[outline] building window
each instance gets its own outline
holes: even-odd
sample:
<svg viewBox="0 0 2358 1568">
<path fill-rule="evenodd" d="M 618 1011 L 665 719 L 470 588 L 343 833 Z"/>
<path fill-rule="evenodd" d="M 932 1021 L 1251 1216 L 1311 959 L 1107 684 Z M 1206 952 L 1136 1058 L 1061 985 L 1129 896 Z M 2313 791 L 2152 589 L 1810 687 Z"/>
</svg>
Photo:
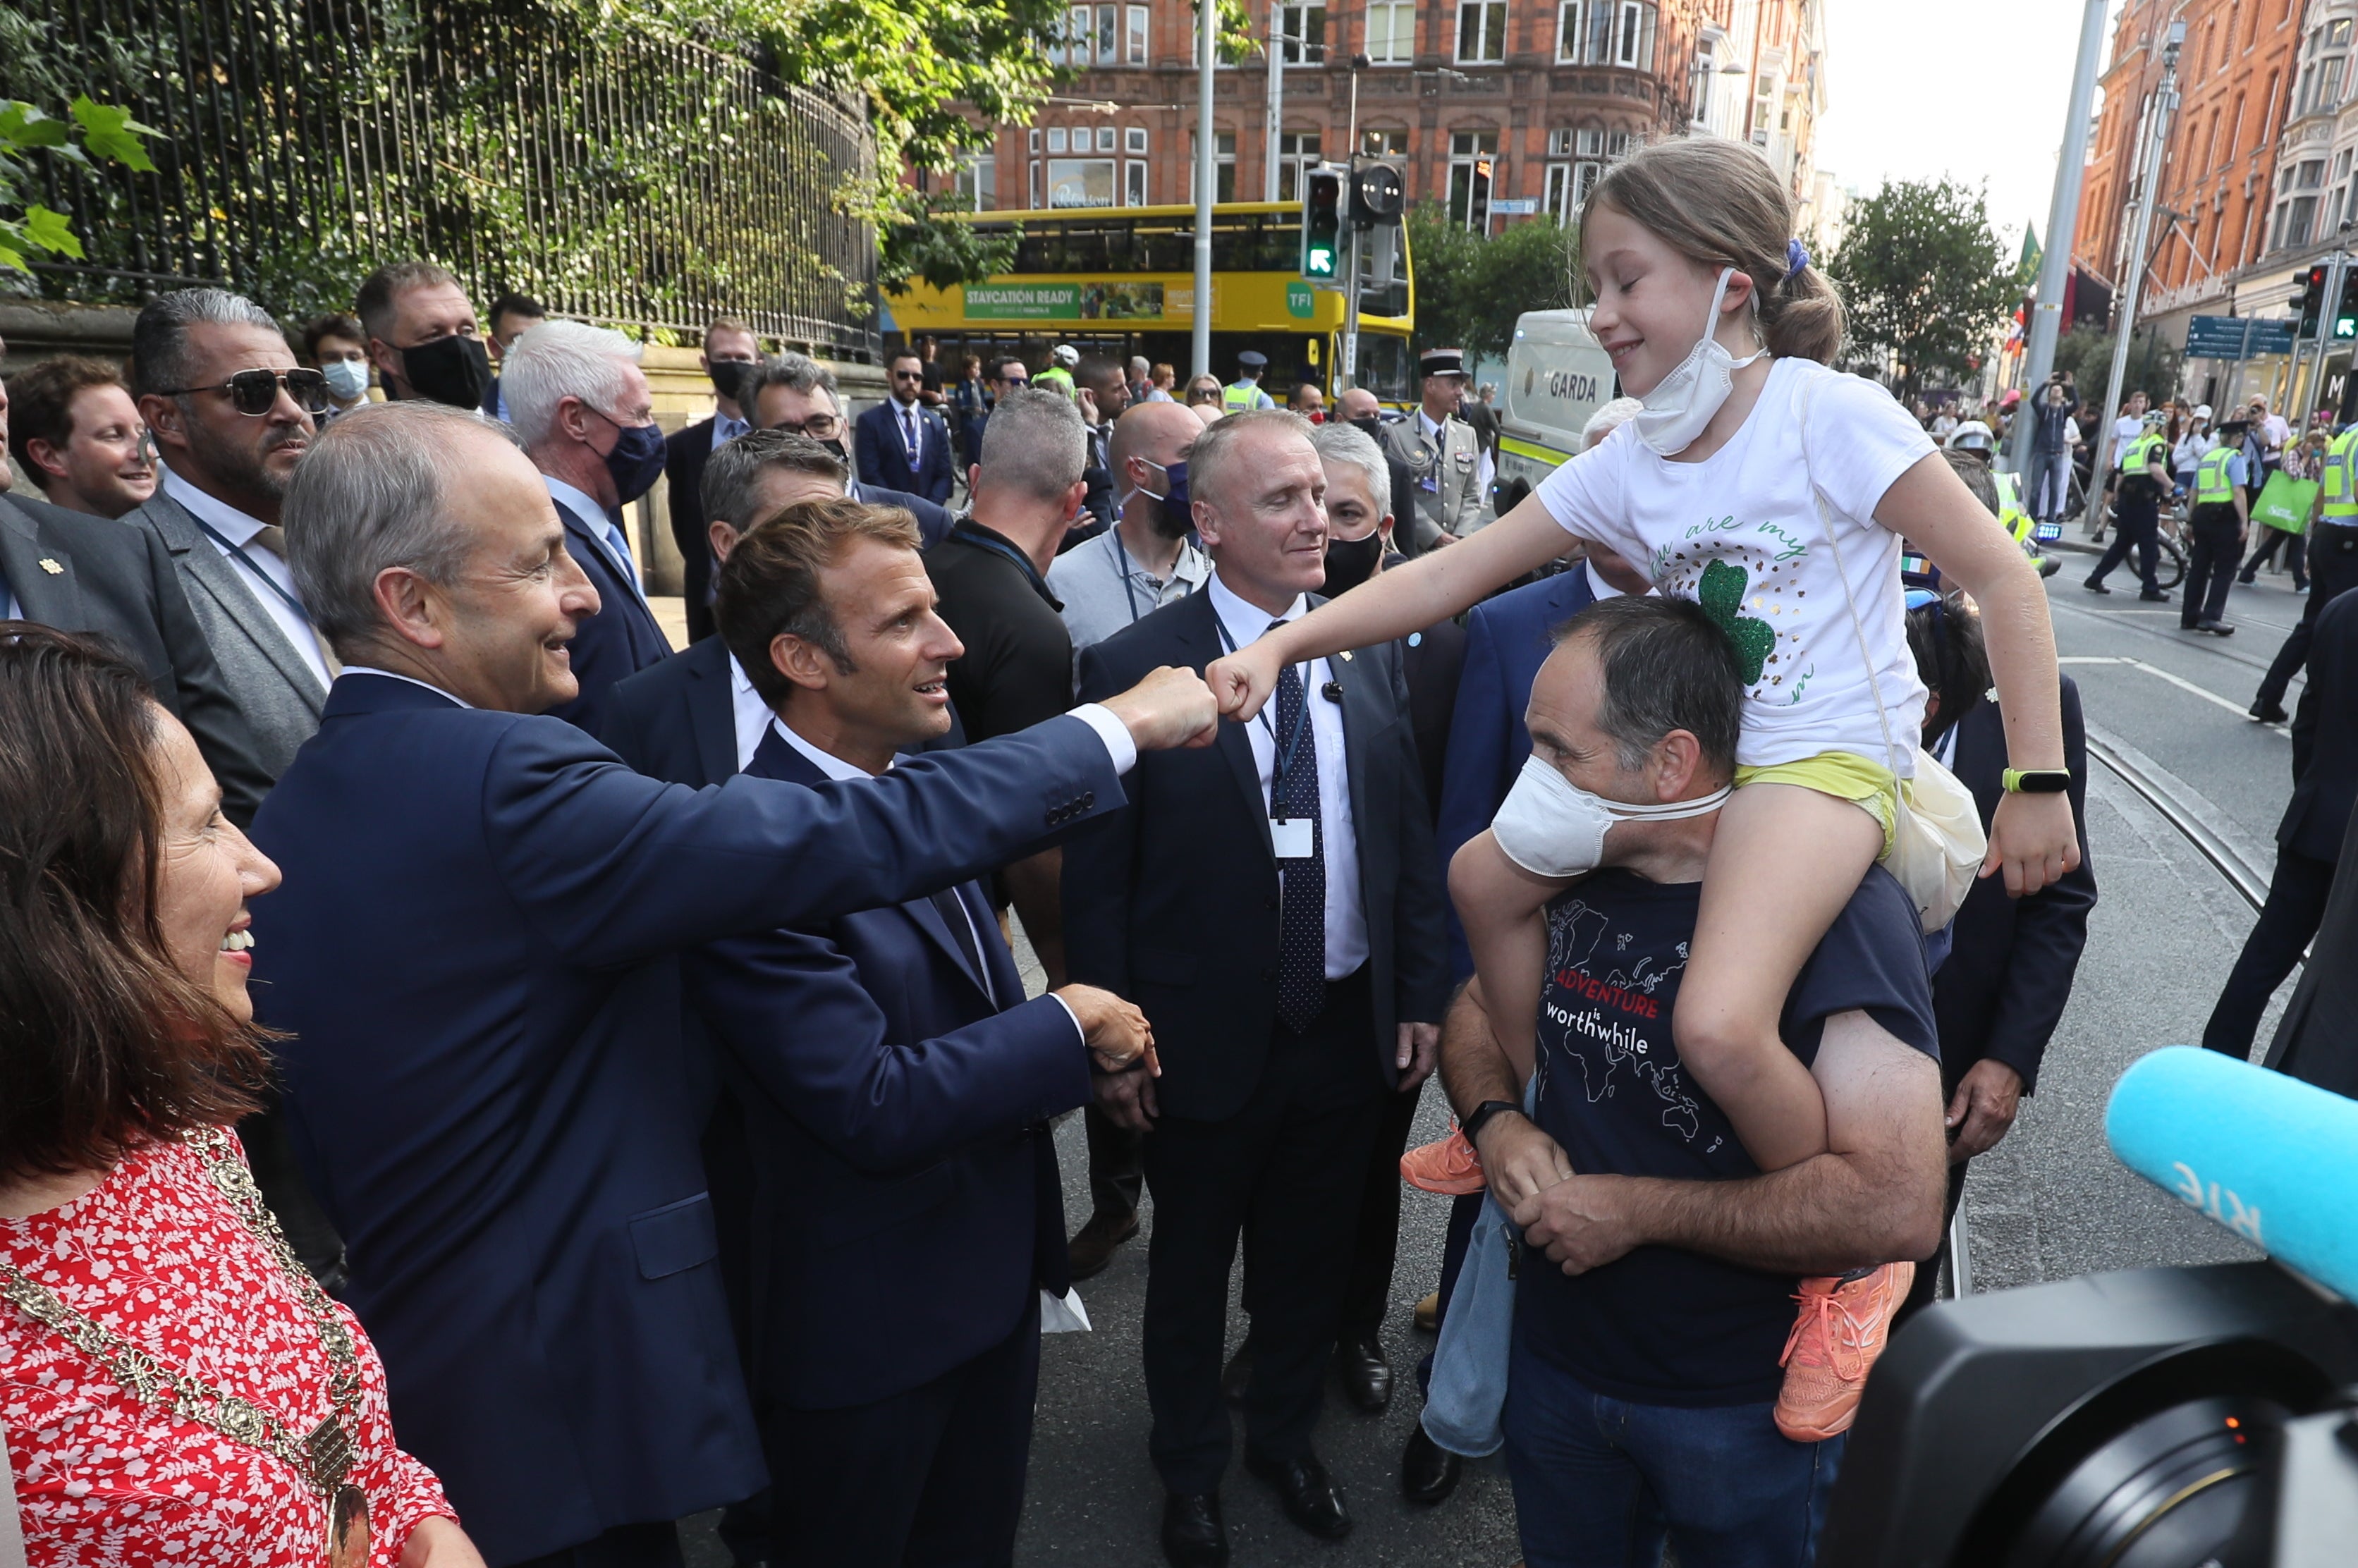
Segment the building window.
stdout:
<svg viewBox="0 0 2358 1568">
<path fill-rule="evenodd" d="M 1101 153 L 1110 153 L 1116 150 L 1117 139 L 1117 128 L 1110 126 L 1098 127 L 1096 135 L 1096 143 L 1097 150 Z"/>
<path fill-rule="evenodd" d="M 1409 132 L 1404 128 L 1364 128 L 1360 133 L 1360 154 L 1373 157 L 1406 157 L 1409 153 Z"/>
<path fill-rule="evenodd" d="M 1049 206 L 1055 209 L 1111 207 L 1117 204 L 1115 160 L 1109 158 L 1048 159 Z"/>
<path fill-rule="evenodd" d="M 1300 199 L 1303 191 L 1305 175 L 1322 161 L 1322 139 L 1318 132 L 1288 132 L 1282 135 L 1280 142 L 1279 200 L 1293 201 Z"/>
<path fill-rule="evenodd" d="M 1633 139 L 1633 134 L 1626 130 L 1610 132 L 1606 135 L 1605 149 L 1606 157 L 1611 159 L 1617 159 L 1627 155 L 1630 148 Z"/>
<path fill-rule="evenodd" d="M 1052 153 L 1062 154 L 1067 150 L 1067 131 L 1064 126 L 1050 127 L 1047 132 L 1047 150 Z"/>
<path fill-rule="evenodd" d="M 1556 56 L 1560 63 L 1580 63 L 1585 58 L 1582 50 L 1581 24 L 1584 7 L 1580 0 L 1566 0 L 1559 8 L 1559 27 Z"/>
<path fill-rule="evenodd" d="M 1366 54 L 1375 64 L 1404 64 L 1412 62 L 1415 51 L 1415 11 L 1413 0 L 1371 0 L 1368 9 Z"/>
<path fill-rule="evenodd" d="M 1029 209 L 1035 211 L 1044 209 L 1046 205 L 1044 193 L 1044 165 L 1040 159 L 1034 158 L 1029 162 Z"/>
<path fill-rule="evenodd" d="M 1149 59 L 1150 10 L 1147 5 L 1132 5 L 1127 7 L 1127 63 L 1132 66 L 1145 66 Z"/>
<path fill-rule="evenodd" d="M 1448 206 L 1450 220 L 1478 232 L 1487 232 L 1489 220 L 1489 206 L 1497 163 L 1498 132 L 1491 130 L 1455 133 L 1452 135 Z"/>
<path fill-rule="evenodd" d="M 2323 41 L 2327 47 L 2337 47 L 2347 44 L 2351 40 L 2353 24 L 2350 18 L 2344 17 L 2329 22 L 2324 29 Z"/>
<path fill-rule="evenodd" d="M 1646 70 L 1652 65 L 1655 5 L 1643 0 L 1619 0 L 1615 35 L 1613 62 L 1623 67 Z"/>
<path fill-rule="evenodd" d="M 1149 132 L 1145 127 L 1130 127 L 1125 130 L 1125 150 L 1128 154 L 1143 156 L 1150 151 Z"/>
<path fill-rule="evenodd" d="M 1216 132 L 1215 142 L 1216 181 L 1215 200 L 1218 202 L 1230 202 L 1237 200 L 1237 139 L 1235 132 Z M 1193 200 L 1195 195 L 1194 172 L 1198 143 L 1195 133 L 1191 132 L 1189 137 L 1189 161 L 1188 200 Z"/>
<path fill-rule="evenodd" d="M 1148 162 L 1132 158 L 1124 161 L 1124 206 L 1142 206 L 1148 204 Z"/>
<path fill-rule="evenodd" d="M 1775 111 L 1776 83 L 1774 78 L 1765 74 L 1756 80 L 1751 125 L 1753 141 L 1765 146 L 1768 139 L 1768 128 Z"/>
<path fill-rule="evenodd" d="M 1097 39 L 1096 64 L 1104 67 L 1112 67 L 1120 63 L 1119 33 L 1120 8 L 1118 5 L 1107 4 L 1097 6 Z"/>
<path fill-rule="evenodd" d="M 1043 139 L 1043 133 L 1040 128 L 1034 127 L 1028 130 L 1028 152 L 1036 155 L 1042 150 Z"/>
<path fill-rule="evenodd" d="M 1546 212 L 1560 223 L 1568 226 L 1577 222 L 1581 209 L 1602 173 L 1603 166 L 1594 161 L 1550 164 L 1546 175 L 1544 205 Z"/>
<path fill-rule="evenodd" d="M 1507 5 L 1504 0 L 1459 0 L 1456 59 L 1460 63 L 1499 63 L 1504 59 Z"/>
<path fill-rule="evenodd" d="M 1279 9 L 1279 27 L 1284 41 L 1284 58 L 1287 65 L 1323 64 L 1325 59 L 1325 0 L 1290 0 Z"/>
<path fill-rule="evenodd" d="M 992 151 L 970 153 L 962 158 L 957 171 L 957 189 L 961 207 L 968 211 L 982 211 L 996 209 L 996 156 Z"/>
</svg>

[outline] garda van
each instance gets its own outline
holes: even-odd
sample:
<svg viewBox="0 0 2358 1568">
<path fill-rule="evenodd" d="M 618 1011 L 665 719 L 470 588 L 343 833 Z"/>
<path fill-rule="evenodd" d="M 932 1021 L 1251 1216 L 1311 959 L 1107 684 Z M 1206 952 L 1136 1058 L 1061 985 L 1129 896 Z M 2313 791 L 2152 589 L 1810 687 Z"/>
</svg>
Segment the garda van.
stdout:
<svg viewBox="0 0 2358 1568">
<path fill-rule="evenodd" d="M 1617 380 L 1609 358 L 1589 331 L 1586 308 L 1526 312 L 1518 319 L 1509 354 L 1499 437 L 1498 480 L 1502 485 L 1520 476 L 1535 487 L 1545 475 L 1580 449 L 1581 430 L 1596 410 L 1617 395 Z"/>
</svg>

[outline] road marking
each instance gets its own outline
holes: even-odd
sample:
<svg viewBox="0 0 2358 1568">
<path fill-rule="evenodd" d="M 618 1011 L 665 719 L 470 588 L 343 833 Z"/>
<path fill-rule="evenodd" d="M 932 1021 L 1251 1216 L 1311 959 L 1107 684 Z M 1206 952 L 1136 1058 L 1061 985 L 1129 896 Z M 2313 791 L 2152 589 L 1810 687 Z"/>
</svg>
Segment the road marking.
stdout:
<svg viewBox="0 0 2358 1568">
<path fill-rule="evenodd" d="M 2058 665 L 2126 665 L 2139 669 L 2248 720 L 2251 717 L 2247 708 L 2162 668 L 2134 657 L 2082 655 L 2078 656 L 2058 656 Z M 2289 734 L 2283 724 L 2262 724 L 2261 728 L 2281 734 Z"/>
</svg>

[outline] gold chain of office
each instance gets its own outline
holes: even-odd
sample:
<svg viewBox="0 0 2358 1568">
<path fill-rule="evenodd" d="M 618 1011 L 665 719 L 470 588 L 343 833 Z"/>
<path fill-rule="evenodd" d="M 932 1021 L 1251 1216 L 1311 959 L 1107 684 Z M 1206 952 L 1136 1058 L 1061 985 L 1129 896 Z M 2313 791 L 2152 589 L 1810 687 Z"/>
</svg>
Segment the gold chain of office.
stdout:
<svg viewBox="0 0 2358 1568">
<path fill-rule="evenodd" d="M 207 1173 L 288 1279 L 312 1323 L 330 1364 L 329 1415 L 298 1438 L 297 1424 L 133 1346 L 11 1266 L 0 1261 L 0 1296 L 98 1362 L 123 1390 L 148 1405 L 169 1405 L 175 1418 L 203 1425 L 243 1445 L 270 1453 L 294 1468 L 314 1493 L 333 1502 L 355 1464 L 354 1438 L 345 1418 L 358 1400 L 362 1387 L 355 1340 L 322 1290 L 295 1257 L 244 1163 L 220 1128 L 204 1128 L 188 1135 L 187 1141 L 206 1162 Z"/>
</svg>

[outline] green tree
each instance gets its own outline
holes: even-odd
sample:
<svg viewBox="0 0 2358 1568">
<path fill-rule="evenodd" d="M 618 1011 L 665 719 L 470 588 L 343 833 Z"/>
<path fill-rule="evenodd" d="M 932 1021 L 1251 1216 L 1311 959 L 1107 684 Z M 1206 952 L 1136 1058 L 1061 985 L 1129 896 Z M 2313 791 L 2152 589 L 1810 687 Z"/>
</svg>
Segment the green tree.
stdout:
<svg viewBox="0 0 2358 1568">
<path fill-rule="evenodd" d="M 2058 340 L 2053 362 L 2054 371 L 2071 373 L 2082 399 L 2093 404 L 2101 400 L 2106 389 L 2115 334 L 2093 328 L 2080 328 L 2061 335 Z M 2142 387 L 2155 399 L 2170 395 L 2180 384 L 2182 360 L 2179 350 L 2158 330 L 2147 329 L 2134 334 L 2127 361 L 2123 396 Z"/>
<path fill-rule="evenodd" d="M 1986 354 L 2029 281 L 2006 255 L 1987 220 L 1985 190 L 1942 178 L 1937 181 L 1895 181 L 1847 208 L 1844 236 L 1827 267 L 1848 308 L 1850 340 L 1856 348 L 1887 352 L 1911 382 L 1941 384 L 1963 377 L 1977 357 Z"/>
<path fill-rule="evenodd" d="M 1504 358 L 1510 344 L 1516 319 L 1524 311 L 1567 308 L 1575 303 L 1574 280 L 1577 264 L 1577 231 L 1543 220 L 1511 223 L 1496 236 L 1484 237 L 1450 220 L 1439 204 L 1428 200 L 1411 211 L 1407 222 L 1415 280 L 1418 348 L 1463 347 L 1471 358 Z"/>
<path fill-rule="evenodd" d="M 127 111 L 98 104 L 83 94 L 70 103 L 69 120 L 51 116 L 29 102 L 0 101 L 0 268 L 24 272 L 30 252 L 81 259 L 84 249 L 64 215 L 25 197 L 28 154 L 43 152 L 83 168 L 95 161 L 118 163 L 137 171 L 151 171 L 154 167 L 139 139 L 157 133 L 132 120 Z"/>
</svg>

